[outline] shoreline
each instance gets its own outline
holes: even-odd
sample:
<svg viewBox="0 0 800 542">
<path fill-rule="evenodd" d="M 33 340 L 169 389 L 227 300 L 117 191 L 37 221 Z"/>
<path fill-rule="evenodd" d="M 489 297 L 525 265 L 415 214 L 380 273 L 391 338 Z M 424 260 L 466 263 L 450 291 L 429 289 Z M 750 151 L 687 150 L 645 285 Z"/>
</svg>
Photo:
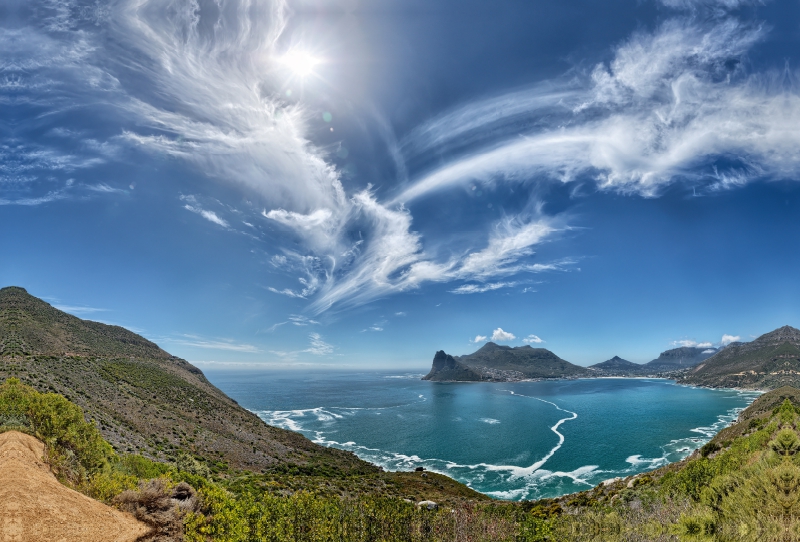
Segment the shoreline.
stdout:
<svg viewBox="0 0 800 542">
<path fill-rule="evenodd" d="M 514 470 L 525 470 L 530 467 L 503 464 L 493 465 L 486 464 L 460 465 L 444 459 L 418 457 L 415 453 L 405 452 L 405 461 L 390 450 L 373 448 L 357 442 L 329 441 L 330 435 L 315 434 L 315 430 L 293 425 L 292 430 L 299 432 L 316 443 L 328 447 L 338 448 L 354 453 L 361 459 L 381 468 L 387 472 L 411 472 L 418 466 L 424 466 L 426 471 L 440 474 L 498 501 L 518 500 L 535 501 L 544 498 L 557 498 L 582 491 L 581 487 L 562 488 L 568 492 L 549 495 L 550 485 L 545 481 L 539 488 L 531 487 L 516 496 L 498 495 L 499 490 L 489 486 L 483 492 L 475 488 L 471 477 L 459 477 L 460 468 L 473 469 L 481 465 L 493 471 L 505 469 Z M 684 460 L 721 430 L 736 422 L 741 411 L 751 404 L 757 397 L 753 390 L 737 390 L 729 388 L 712 388 L 721 391 L 731 391 L 737 394 L 753 394 L 749 397 L 741 397 L 748 403 L 737 408 L 737 413 L 727 409 L 716 414 L 715 422 L 697 427 L 715 426 L 714 434 L 703 435 L 702 440 L 687 444 L 687 449 L 679 454 L 669 445 L 676 440 L 682 441 L 697 436 L 693 426 L 683 433 L 668 437 L 658 446 L 662 449 L 651 457 L 647 456 L 649 462 L 641 464 L 644 470 L 639 470 L 636 465 L 614 468 L 614 476 L 631 477 Z M 645 376 L 604 376 L 593 377 L 550 379 L 528 379 L 520 382 L 599 380 L 605 381 L 618 379 L 652 381 L 655 386 L 659 381 L 663 385 L 670 386 L 677 383 L 674 378 Z M 599 473 L 587 474 L 580 467 L 571 473 L 586 480 L 573 479 L 576 484 L 585 483 L 590 488 L 605 481 L 597 479 Z M 663 456 L 663 463 L 652 463 L 654 458 Z M 677 385 L 686 388 L 704 389 L 698 386 Z M 470 383 L 475 381 L 449 381 L 456 383 Z M 276 424 L 266 418 L 261 419 L 267 423 Z M 279 427 L 290 428 L 280 422 Z M 544 466 L 542 472 L 549 477 Z M 620 452 L 624 454 L 626 449 L 621 448 Z M 512 488 L 514 493 L 521 488 Z M 496 384 L 507 384 L 497 380 Z M 640 451 L 632 450 L 631 455 Z"/>
<path fill-rule="evenodd" d="M 539 382 L 547 382 L 587 380 L 616 379 L 643 380 L 671 380 L 677 385 L 693 388 L 705 389 L 756 392 L 763 394 L 772 391 L 767 389 L 747 388 L 736 388 L 709 386 L 696 384 L 683 383 L 678 381 L 675 377 L 667 376 L 630 376 L 621 375 L 617 376 L 593 376 L 571 377 L 537 378 L 513 380 L 483 380 L 479 381 L 471 380 L 435 380 L 422 378 L 422 380 L 434 383 L 449 383 L 472 384 L 497 383 Z"/>
</svg>

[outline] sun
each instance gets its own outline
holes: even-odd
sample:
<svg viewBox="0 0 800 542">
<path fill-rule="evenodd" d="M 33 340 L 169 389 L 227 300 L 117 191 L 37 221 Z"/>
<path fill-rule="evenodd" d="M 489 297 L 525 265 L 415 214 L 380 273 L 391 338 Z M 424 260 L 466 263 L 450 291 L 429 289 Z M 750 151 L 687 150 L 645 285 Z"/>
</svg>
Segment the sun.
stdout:
<svg viewBox="0 0 800 542">
<path fill-rule="evenodd" d="M 321 63 L 321 60 L 310 53 L 306 51 L 297 50 L 293 50 L 288 52 L 280 58 L 280 62 L 286 67 L 295 75 L 301 77 L 306 77 L 314 73 L 315 67 Z"/>
</svg>

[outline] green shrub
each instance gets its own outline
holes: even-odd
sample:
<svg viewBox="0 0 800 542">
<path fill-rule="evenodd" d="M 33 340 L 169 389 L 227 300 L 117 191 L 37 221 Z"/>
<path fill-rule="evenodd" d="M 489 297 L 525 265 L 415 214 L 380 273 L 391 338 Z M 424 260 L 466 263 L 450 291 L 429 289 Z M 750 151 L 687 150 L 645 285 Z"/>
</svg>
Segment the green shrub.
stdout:
<svg viewBox="0 0 800 542">
<path fill-rule="evenodd" d="M 86 422 L 81 408 L 59 395 L 52 393 L 39 393 L 32 388 L 23 384 L 17 378 L 10 378 L 0 386 L 0 411 L 20 422 L 19 426 L 13 428 L 30 433 L 45 443 L 46 449 L 46 459 L 54 472 L 61 480 L 76 485 L 87 482 L 91 475 L 108 470 L 115 457 L 112 447 L 104 440 L 96 426 L 92 423 Z"/>
</svg>

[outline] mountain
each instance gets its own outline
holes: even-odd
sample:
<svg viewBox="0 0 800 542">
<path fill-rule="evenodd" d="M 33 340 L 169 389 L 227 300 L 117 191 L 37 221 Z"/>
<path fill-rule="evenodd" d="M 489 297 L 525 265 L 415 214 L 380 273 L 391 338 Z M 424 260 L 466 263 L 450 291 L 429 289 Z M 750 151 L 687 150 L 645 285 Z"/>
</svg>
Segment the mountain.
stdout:
<svg viewBox="0 0 800 542">
<path fill-rule="evenodd" d="M 103 436 L 119 452 L 135 452 L 160 461 L 174 462 L 183 454 L 212 459 L 214 468 L 228 467 L 259 472 L 293 465 L 302 469 L 335 469 L 343 473 L 379 472 L 379 468 L 361 460 L 351 453 L 314 444 L 300 434 L 269 426 L 254 414 L 244 409 L 209 382 L 197 367 L 166 352 L 150 341 L 123 328 L 80 319 L 57 309 L 17 287 L 0 288 L 0 380 L 14 376 L 38 390 L 60 393 L 83 408 L 88 418 L 95 420 Z"/>
<path fill-rule="evenodd" d="M 592 373 L 585 368 L 574 365 L 560 358 L 549 350 L 541 348 L 533 348 L 528 345 L 520 347 L 512 347 L 499 345 L 489 342 L 472 354 L 457 357 L 449 356 L 442 351 L 436 352 L 430 373 L 423 378 L 436 381 L 455 380 L 512 381 L 525 379 L 558 378 L 588 376 Z M 458 376 L 463 374 L 464 378 Z"/>
<path fill-rule="evenodd" d="M 608 375 L 623 375 L 636 374 L 642 371 L 642 365 L 625 360 L 617 356 L 615 356 L 609 360 L 587 367 L 590 369 Z"/>
<path fill-rule="evenodd" d="M 438 351 L 434 357 L 431 370 L 422 380 L 457 381 L 479 381 L 483 380 L 482 375 L 474 371 L 465 365 L 455 360 L 452 356 L 447 354 L 443 351 Z"/>
<path fill-rule="evenodd" d="M 787 385 L 792 386 L 800 386 L 800 330 L 789 326 L 784 326 L 747 343 L 735 342 L 727 346 L 690 371 L 678 382 L 688 384 L 715 387 L 731 387 L 757 389 L 769 389 Z"/>
<path fill-rule="evenodd" d="M 705 360 L 717 352 L 716 348 L 688 347 L 681 347 L 662 352 L 659 357 L 641 366 L 643 374 L 651 374 L 678 371 L 693 367 Z"/>
</svg>

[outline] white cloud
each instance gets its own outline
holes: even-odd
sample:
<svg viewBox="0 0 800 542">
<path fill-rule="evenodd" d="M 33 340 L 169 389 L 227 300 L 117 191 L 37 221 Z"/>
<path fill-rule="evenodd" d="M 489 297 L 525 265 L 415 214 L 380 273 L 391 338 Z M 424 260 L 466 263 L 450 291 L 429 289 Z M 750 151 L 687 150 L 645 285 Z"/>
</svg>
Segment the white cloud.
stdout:
<svg viewBox="0 0 800 542">
<path fill-rule="evenodd" d="M 100 312 L 107 312 L 108 309 L 80 306 L 58 305 L 52 305 L 56 308 L 62 311 L 73 314 L 88 314 Z"/>
<path fill-rule="evenodd" d="M 504 331 L 503 329 L 498 327 L 498 328 L 494 330 L 492 335 L 491 340 L 495 342 L 507 342 L 516 339 L 516 336 L 512 333 Z"/>
<path fill-rule="evenodd" d="M 302 315 L 291 315 L 288 319 L 293 325 L 298 326 L 318 325 L 321 323 L 315 320 L 314 320 Z"/>
<path fill-rule="evenodd" d="M 667 21 L 654 33 L 638 33 L 617 48 L 613 62 L 597 66 L 579 98 L 583 103 L 566 112 L 546 111 L 554 119 L 521 138 L 513 122 L 506 127 L 507 140 L 495 139 L 422 176 L 395 198 L 394 202 L 407 202 L 445 188 L 468 183 L 528 182 L 533 178 L 549 178 L 564 182 L 592 177 L 600 188 L 655 197 L 664 186 L 682 179 L 714 188 L 731 188 L 758 178 L 793 178 L 800 172 L 800 162 L 794 150 L 800 142 L 800 95 L 781 84 L 784 73 L 745 76 L 740 66 L 749 49 L 766 34 L 761 27 L 747 25 L 725 17 L 701 24 L 693 18 L 678 18 Z M 479 113 L 488 107 L 484 101 L 465 106 L 457 117 L 449 116 L 430 122 L 430 126 L 444 125 L 457 133 L 456 122 L 461 122 L 465 129 L 474 130 L 469 107 Z M 536 103 L 559 91 L 536 88 L 524 95 L 512 94 L 493 100 L 498 105 L 511 101 Z M 719 159 L 736 155 L 737 160 L 724 166 Z M 533 119 L 539 118 L 536 106 L 530 105 L 529 113 Z"/>
<path fill-rule="evenodd" d="M 701 353 L 706 354 L 715 353 L 716 351 L 716 350 L 712 348 L 710 349 L 705 350 Z"/>
<path fill-rule="evenodd" d="M 186 204 L 184 208 L 194 213 L 198 214 L 207 220 L 220 226 L 224 228 L 228 228 L 229 226 L 227 222 L 223 219 L 218 216 L 215 212 L 203 209 Z"/>
<path fill-rule="evenodd" d="M 29 28 L 25 37 L 0 35 L 0 43 L 6 51 L 24 48 L 29 64 L 14 68 L 25 85 L 50 85 L 39 97 L 48 107 L 103 103 L 121 115 L 122 134 L 101 142 L 89 128 L 80 133 L 57 128 L 49 130 L 51 140 L 79 139 L 87 150 L 79 156 L 40 147 L 13 149 L 14 160 L 0 159 L 1 174 L 19 177 L 44 169 L 64 172 L 103 164 L 125 144 L 184 161 L 207 177 L 243 188 L 261 215 L 297 246 L 274 257 L 272 263 L 299 281 L 300 287 L 266 286 L 270 292 L 312 301 L 311 309 L 317 314 L 333 306 L 352 307 L 432 282 L 469 281 L 490 285 L 516 273 L 554 270 L 565 266 L 529 262 L 535 246 L 558 231 L 557 222 L 537 212 L 501 219 L 462 253 L 438 255 L 436 243 L 427 251 L 421 235 L 412 229 L 413 216 L 401 205 L 380 200 L 371 189 L 347 194 L 324 149 L 309 142 L 311 111 L 300 101 L 285 97 L 290 82 L 280 61 L 288 8 L 286 1 L 229 0 L 207 11 L 196 3 L 155 0 L 123 0 L 102 6 L 55 10 L 44 30 Z M 420 150 L 441 144 L 436 135 L 460 129 L 459 138 L 480 133 L 498 104 L 486 102 L 480 116 L 464 111 L 416 133 L 429 143 L 411 141 Z M 187 196 L 182 200 L 185 209 L 226 230 L 239 221 L 252 226 L 254 217 L 227 218 L 227 213 Z M 503 118 L 514 119 L 532 107 L 551 106 L 574 91 L 569 90 L 557 96 L 504 97 Z M 390 126 L 384 122 L 380 127 L 402 178 L 406 167 Z M 68 197 L 65 193 L 55 192 L 21 200 L 0 199 L 0 203 L 35 205 Z M 51 90 L 66 83 L 76 90 L 80 104 Z M 105 183 L 86 188 L 102 192 L 117 190 Z M 108 57 L 107 40 L 115 42 L 114 58 Z M 461 123 L 471 116 L 470 127 Z"/>
<path fill-rule="evenodd" d="M 500 283 L 477 284 L 469 284 L 458 287 L 453 290 L 450 290 L 450 293 L 461 294 L 465 294 L 482 293 L 516 285 L 516 282 L 498 282 Z"/>
<path fill-rule="evenodd" d="M 262 351 L 259 348 L 251 344 L 239 343 L 229 339 L 206 339 L 195 335 L 185 334 L 178 337 L 174 337 L 162 339 L 164 341 L 185 346 L 206 349 L 230 351 L 245 353 L 258 353 Z"/>
<path fill-rule="evenodd" d="M 737 342 L 741 340 L 740 336 L 729 335 L 727 334 L 723 334 L 722 339 L 721 337 L 720 343 L 722 346 L 726 346 L 733 342 Z"/>
<path fill-rule="evenodd" d="M 290 297 L 297 298 L 305 299 L 307 297 L 288 288 L 282 289 L 281 290 L 271 287 L 266 288 L 271 292 L 283 295 Z"/>
<path fill-rule="evenodd" d="M 404 317 L 408 314 L 406 312 L 400 311 L 395 313 L 395 316 L 400 317 Z"/>
<path fill-rule="evenodd" d="M 320 334 L 316 333 L 310 333 L 309 335 L 311 346 L 301 352 L 309 353 L 320 356 L 332 354 L 334 350 L 333 346 L 325 342 Z"/>
<path fill-rule="evenodd" d="M 229 225 L 228 222 L 221 218 L 214 212 L 202 208 L 198 202 L 196 197 L 191 195 L 181 195 L 179 199 L 183 201 L 187 202 L 184 206 L 185 209 L 199 215 L 207 220 L 224 228 L 229 229 Z"/>
<path fill-rule="evenodd" d="M 677 340 L 679 341 L 674 341 L 673 340 L 672 345 L 678 347 L 695 347 L 697 346 L 697 342 L 693 340 Z"/>
<path fill-rule="evenodd" d="M 127 143 L 184 161 L 208 177 L 246 189 L 264 217 L 298 243 L 297 248 L 274 257 L 272 263 L 299 281 L 299 288 L 268 286 L 271 292 L 312 301 L 310 309 L 318 314 L 332 307 L 352 307 L 433 282 L 470 282 L 451 291 L 458 293 L 488 291 L 515 274 L 568 269 L 575 261 L 532 263 L 535 248 L 567 227 L 539 211 L 502 218 L 462 253 L 441 255 L 412 226 L 413 218 L 404 203 L 440 190 L 476 181 L 488 189 L 496 183 L 569 182 L 591 178 L 600 189 L 654 196 L 665 186 L 682 179 L 714 189 L 734 188 L 757 178 L 796 178 L 800 172 L 800 94 L 780 84 L 783 74 L 745 76 L 740 62 L 767 31 L 725 15 L 699 19 L 691 14 L 665 22 L 654 33 L 639 32 L 616 48 L 613 60 L 567 83 L 556 81 L 459 106 L 413 130 L 399 148 L 418 157 L 426 153 L 457 157 L 409 182 L 406 190 L 385 202 L 370 189 L 348 195 L 324 150 L 309 142 L 310 110 L 286 97 L 287 78 L 279 60 L 288 10 L 286 1 L 232 0 L 214 3 L 214 9 L 201 9 L 197 2 L 124 0 L 86 9 L 57 9 L 44 28 L 29 28 L 24 35 L 2 33 L 0 45 L 4 51 L 22 51 L 27 64 L 10 67 L 14 75 L 0 84 L 38 88 L 38 100 L 53 107 L 76 107 L 76 96 L 88 103 L 110 104 L 124 116 L 125 131 L 112 144 Z M 3 149 L 1 174 L 14 179 L 36 177 L 40 171 L 63 172 L 103 164 L 115 150 L 90 135 L 53 132 L 53 138 L 79 137 L 88 144 L 80 156 L 39 147 Z M 704 5 L 730 8 L 747 3 L 743 0 L 661 0 L 671 7 L 689 8 Z M 48 188 L 48 192 L 18 200 L 0 199 L 0 204 L 36 205 L 68 196 Z M 188 200 L 184 208 L 223 228 L 231 227 L 225 217 Z M 392 142 L 389 151 L 403 177 L 403 157 Z M 65 82 L 77 90 L 64 97 L 52 90 Z M 106 57 L 108 40 L 116 43 L 113 60 Z M 383 137 L 391 143 L 391 129 L 383 124 Z M 722 166 L 719 157 L 739 157 Z M 520 135 L 520 125 L 532 127 Z"/>
<path fill-rule="evenodd" d="M 542 339 L 535 335 L 531 334 L 526 337 L 526 338 L 522 339 L 522 341 L 529 344 L 534 343 L 538 344 L 544 342 Z"/>
<path fill-rule="evenodd" d="M 702 342 L 695 345 L 699 348 L 712 348 L 713 346 L 714 345 L 710 342 Z"/>
<path fill-rule="evenodd" d="M 668 7 L 679 9 L 686 9 L 693 10 L 699 8 L 712 8 L 733 9 L 747 5 L 760 5 L 764 4 L 766 0 L 658 0 L 663 4 Z"/>
<path fill-rule="evenodd" d="M 314 320 L 302 315 L 290 315 L 286 321 L 277 323 L 271 326 L 267 331 L 272 332 L 276 330 L 277 328 L 287 324 L 291 324 L 296 326 L 303 327 L 311 325 L 320 325 L 319 321 Z M 292 297 L 298 297 L 290 289 L 282 292 L 268 287 L 269 290 Z"/>
<path fill-rule="evenodd" d="M 526 264 L 523 260 L 533 255 L 533 247 L 563 229 L 556 219 L 533 215 L 507 217 L 496 222 L 484 248 L 467 254 L 456 255 L 444 261 L 436 261 L 425 253 L 419 234 L 410 231 L 411 215 L 402 207 L 392 210 L 378 203 L 371 192 L 365 191 L 353 196 L 350 220 L 365 227 L 361 230 L 366 236 L 345 249 L 340 236 L 330 236 L 325 258 L 321 251 L 317 261 L 328 261 L 327 265 L 317 270 L 321 285 L 319 295 L 310 307 L 318 314 L 338 303 L 342 306 L 357 306 L 387 295 L 414 289 L 428 282 L 447 282 L 455 280 L 471 280 L 482 281 L 524 272 L 534 273 L 567 269 L 575 262 L 568 260 L 545 264 Z M 470 293 L 469 287 L 459 293 Z"/>
<path fill-rule="evenodd" d="M 91 191 L 103 193 L 107 193 L 126 194 L 127 192 L 126 190 L 112 187 L 105 183 L 100 183 L 95 185 L 85 185 L 86 188 Z"/>
<path fill-rule="evenodd" d="M 470 342 L 477 343 L 482 343 L 487 341 L 487 336 L 478 335 Z"/>
</svg>

